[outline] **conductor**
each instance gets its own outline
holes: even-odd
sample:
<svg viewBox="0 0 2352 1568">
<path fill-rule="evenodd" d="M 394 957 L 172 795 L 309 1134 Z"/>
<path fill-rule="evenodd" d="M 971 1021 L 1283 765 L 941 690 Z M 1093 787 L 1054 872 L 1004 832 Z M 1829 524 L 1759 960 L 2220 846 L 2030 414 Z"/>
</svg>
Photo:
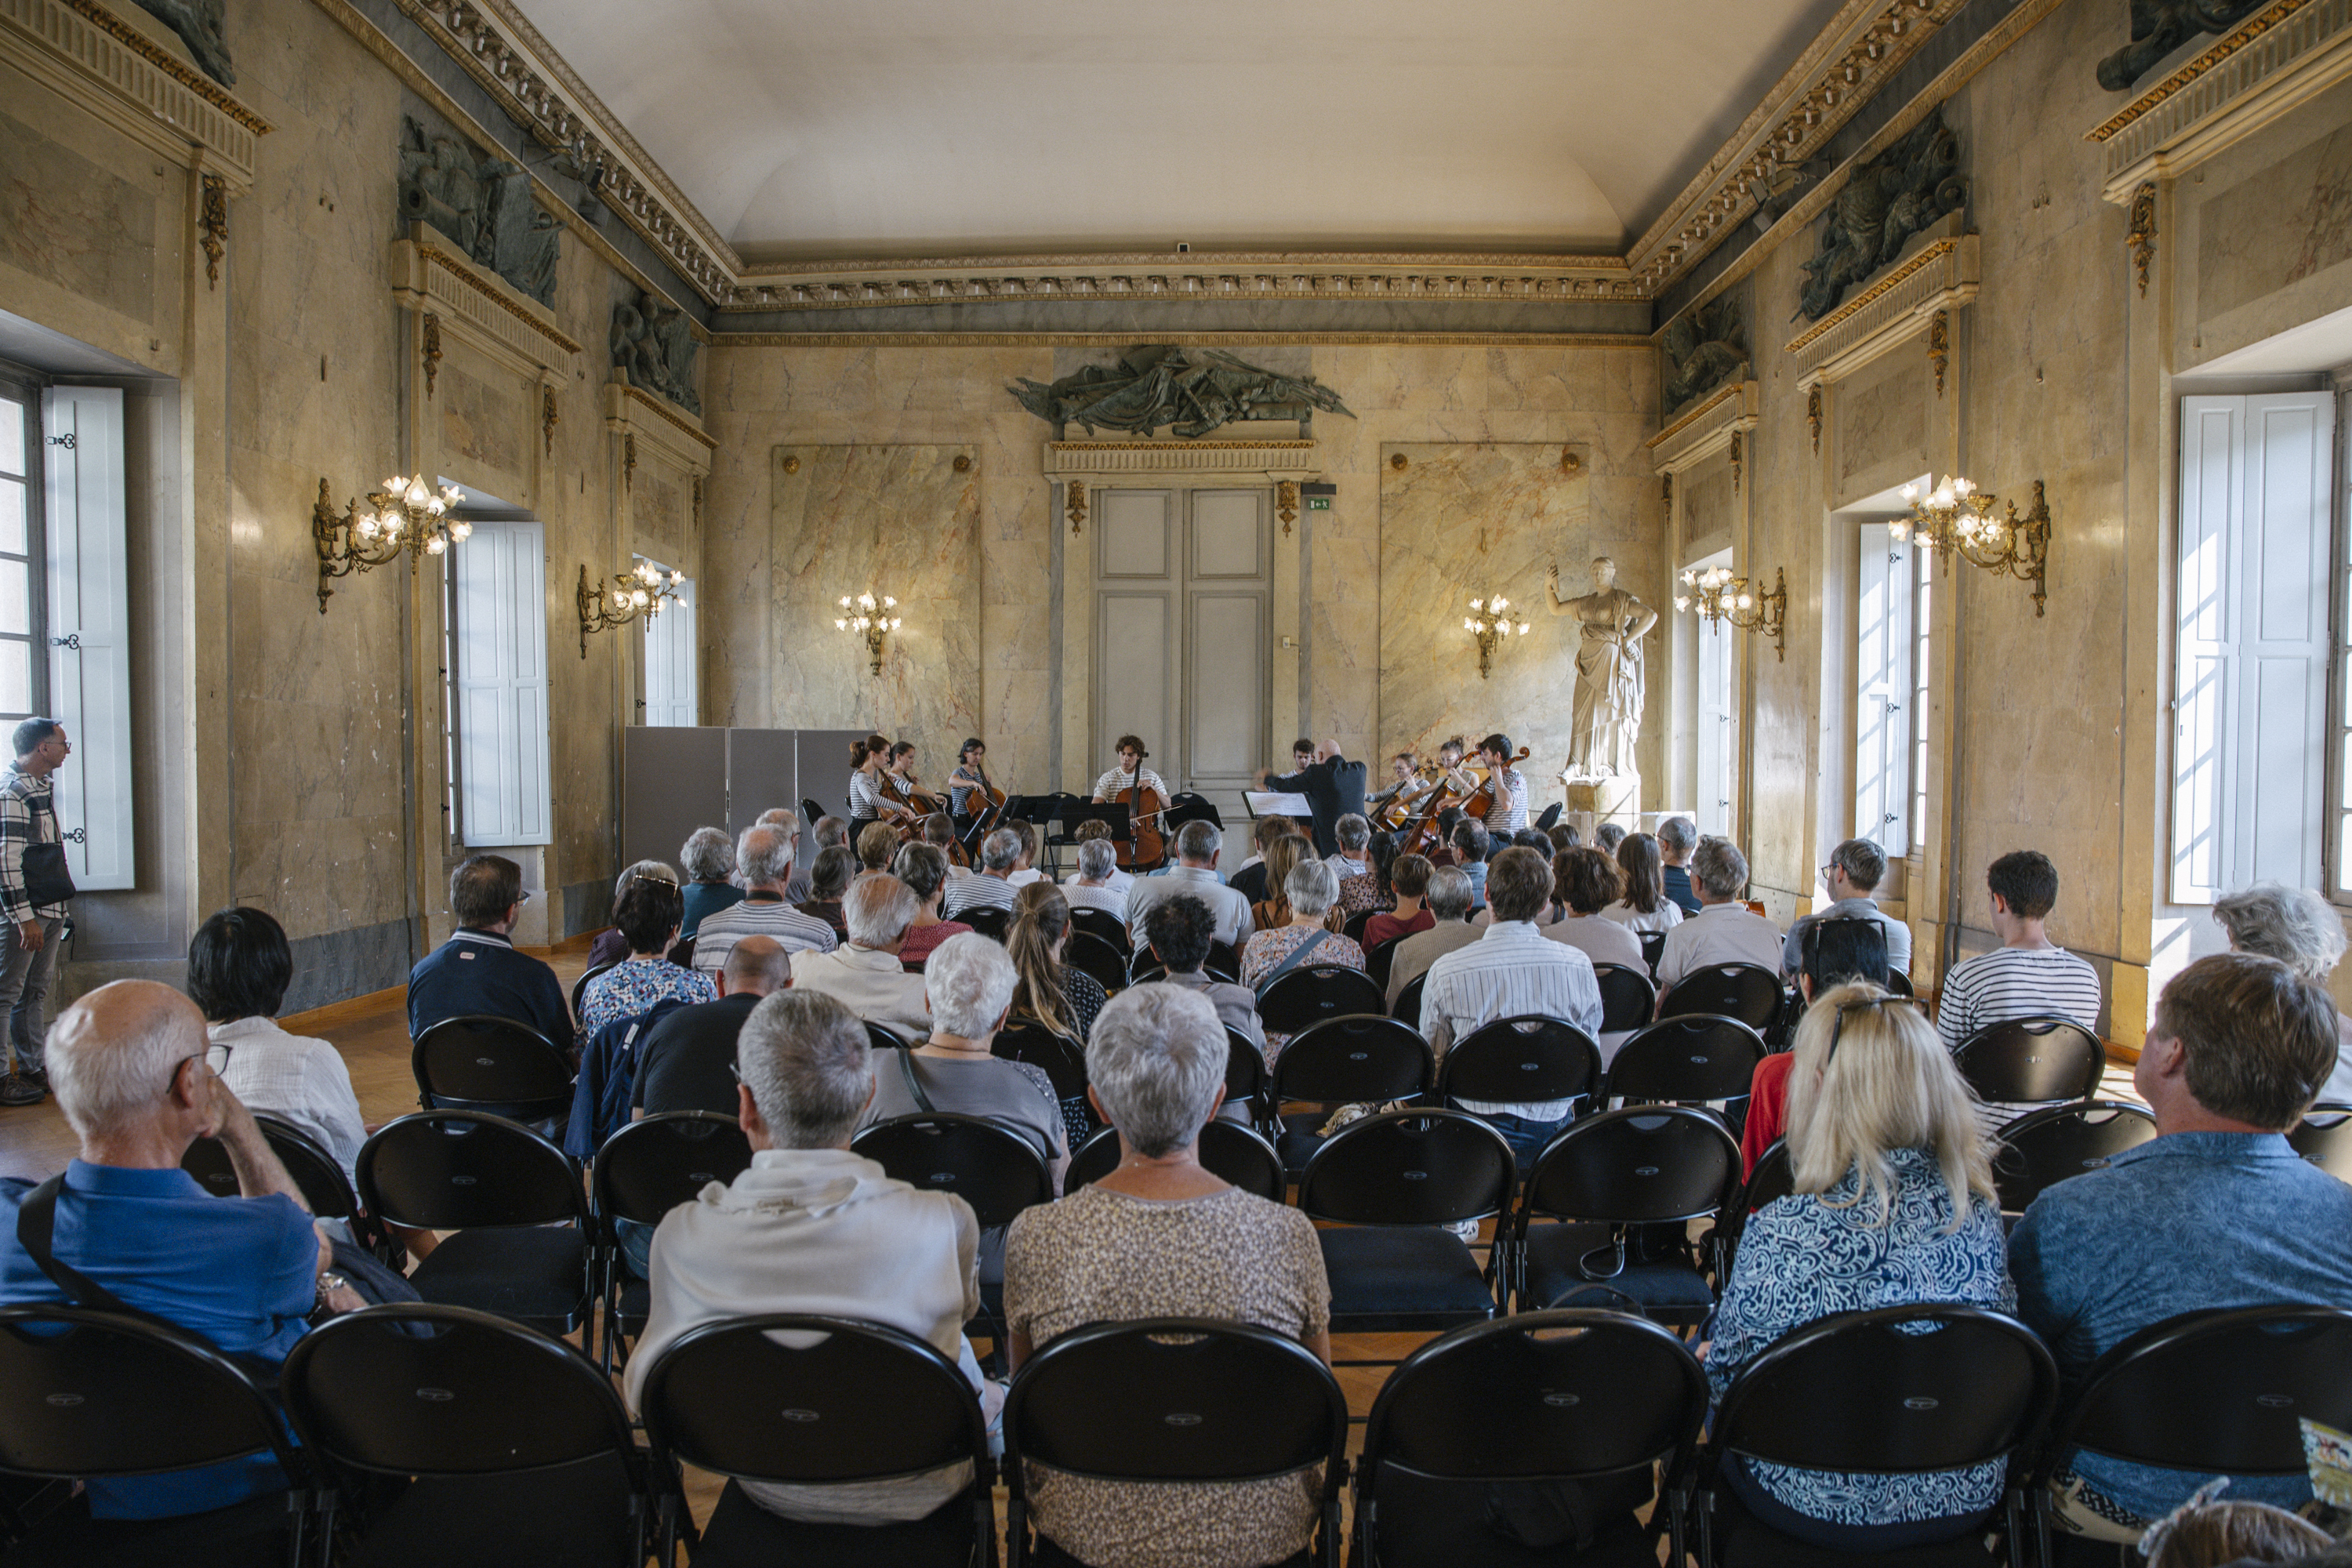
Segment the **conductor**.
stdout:
<svg viewBox="0 0 2352 1568">
<path fill-rule="evenodd" d="M 1335 739 L 1313 748 L 1314 761 L 1291 774 L 1272 777 L 1268 769 L 1257 770 L 1257 788 L 1303 795 L 1308 803 L 1312 820 L 1312 835 L 1318 855 L 1327 857 L 1339 851 L 1335 828 L 1339 816 L 1363 813 L 1366 763 L 1345 760 Z M 1308 743 L 1301 740 L 1293 750 L 1295 755 L 1305 751 Z"/>
</svg>

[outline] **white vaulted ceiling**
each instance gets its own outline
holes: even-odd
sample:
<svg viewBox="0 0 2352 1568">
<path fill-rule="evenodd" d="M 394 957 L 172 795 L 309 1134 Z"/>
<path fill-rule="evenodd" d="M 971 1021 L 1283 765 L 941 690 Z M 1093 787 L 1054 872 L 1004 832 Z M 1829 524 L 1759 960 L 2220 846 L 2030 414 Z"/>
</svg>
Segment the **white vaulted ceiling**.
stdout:
<svg viewBox="0 0 2352 1568">
<path fill-rule="evenodd" d="M 1840 7 L 1832 0 L 520 0 L 521 10 L 712 225 L 749 260 L 802 260 L 1065 250 L 1165 250 L 1182 239 L 1201 248 L 1618 251 L 1656 216 Z"/>
</svg>

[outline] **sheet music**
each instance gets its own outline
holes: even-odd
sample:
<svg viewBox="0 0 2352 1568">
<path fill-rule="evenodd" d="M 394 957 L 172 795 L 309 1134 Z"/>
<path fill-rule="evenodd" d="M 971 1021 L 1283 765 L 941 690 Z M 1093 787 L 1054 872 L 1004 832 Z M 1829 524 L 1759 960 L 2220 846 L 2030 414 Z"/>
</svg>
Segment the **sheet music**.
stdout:
<svg viewBox="0 0 2352 1568">
<path fill-rule="evenodd" d="M 1253 818 L 1269 816 L 1281 816 L 1312 820 L 1312 809 L 1306 796 L 1298 794 L 1280 794 L 1269 792 L 1244 791 L 1244 802 Z"/>
</svg>

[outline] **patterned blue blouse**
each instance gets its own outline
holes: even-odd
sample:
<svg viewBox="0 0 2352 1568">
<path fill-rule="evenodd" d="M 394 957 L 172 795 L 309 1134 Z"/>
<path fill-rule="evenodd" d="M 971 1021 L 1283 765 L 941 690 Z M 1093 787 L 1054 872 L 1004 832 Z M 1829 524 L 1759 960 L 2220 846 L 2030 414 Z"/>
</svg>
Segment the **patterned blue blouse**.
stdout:
<svg viewBox="0 0 2352 1568">
<path fill-rule="evenodd" d="M 1981 1197 L 1972 1199 L 1967 1222 L 1947 1235 L 1954 1209 L 1935 1160 L 1924 1150 L 1902 1150 L 1888 1156 L 1898 1186 L 1889 1224 L 1878 1225 L 1879 1204 L 1872 1198 L 1853 1203 L 1859 1173 L 1852 1172 L 1827 1194 L 1798 1194 L 1776 1200 L 1753 1215 L 1740 1241 L 1731 1276 L 1717 1311 L 1706 1370 L 1717 1403 L 1745 1365 L 1786 1334 L 1832 1313 L 1923 1303 L 1958 1303 L 2013 1313 L 2017 1306 L 1998 1207 Z M 1882 1525 L 1960 1516 L 1998 1506 L 2005 1476 L 2002 1463 L 1913 1475 L 1868 1475 L 1808 1470 L 1744 1459 L 1749 1473 L 1772 1497 L 1810 1517 L 1842 1525 Z"/>
<path fill-rule="evenodd" d="M 583 1037 L 614 1020 L 640 1016 L 666 998 L 676 996 L 690 1004 L 717 1000 L 716 986 L 708 975 L 668 961 L 667 957 L 633 956 L 589 982 L 582 995 L 580 1024 Z"/>
</svg>

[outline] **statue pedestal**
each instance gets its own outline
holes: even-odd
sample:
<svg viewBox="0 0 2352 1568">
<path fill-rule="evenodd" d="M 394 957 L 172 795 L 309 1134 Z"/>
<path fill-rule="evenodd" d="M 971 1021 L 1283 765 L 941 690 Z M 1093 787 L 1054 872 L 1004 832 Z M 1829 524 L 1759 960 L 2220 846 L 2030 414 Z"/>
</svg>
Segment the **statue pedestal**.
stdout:
<svg viewBox="0 0 2352 1568">
<path fill-rule="evenodd" d="M 1615 821 L 1631 832 L 1639 830 L 1640 775 L 1629 774 L 1601 780 L 1565 782 L 1564 820 L 1576 825 L 1589 837 L 1591 829 L 1605 822 Z"/>
</svg>

